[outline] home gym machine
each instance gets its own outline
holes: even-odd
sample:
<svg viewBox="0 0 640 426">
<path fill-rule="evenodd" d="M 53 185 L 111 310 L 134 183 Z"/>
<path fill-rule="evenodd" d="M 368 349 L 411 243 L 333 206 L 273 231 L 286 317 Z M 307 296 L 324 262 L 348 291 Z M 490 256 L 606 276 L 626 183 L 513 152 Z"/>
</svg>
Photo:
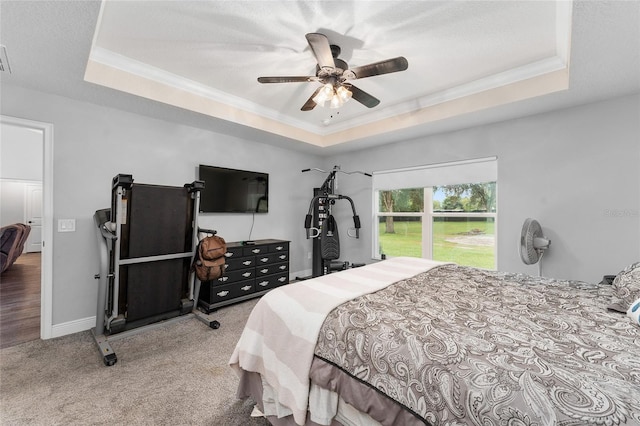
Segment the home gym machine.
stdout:
<svg viewBox="0 0 640 426">
<path fill-rule="evenodd" d="M 180 187 L 134 184 L 132 175 L 120 174 L 113 178 L 112 187 L 111 208 L 96 211 L 94 215 L 100 255 L 100 273 L 94 277 L 99 280 L 96 326 L 92 331 L 105 365 L 110 366 L 117 362 L 117 357 L 108 341 L 158 324 L 162 321 L 192 314 L 212 328 L 218 328 L 220 324 L 196 309 L 201 281 L 190 271 L 198 240 L 198 231 L 211 234 L 216 232 L 197 228 L 200 192 L 204 187 L 204 183 L 198 180 Z"/>
<path fill-rule="evenodd" d="M 352 267 L 362 266 L 362 264 L 352 264 L 338 260 L 340 256 L 340 244 L 337 224 L 332 214 L 332 209 L 337 200 L 348 200 L 351 206 L 354 224 L 353 233 L 347 232 L 348 236 L 359 239 L 359 231 L 361 226 L 359 217 L 356 212 L 354 202 L 350 197 L 336 193 L 337 186 L 336 173 L 353 174 L 362 174 L 371 178 L 371 174 L 359 171 L 349 172 L 342 171 L 337 164 L 331 171 L 320 188 L 314 188 L 314 196 L 311 201 L 308 213 L 305 218 L 306 238 L 313 238 L 312 249 L 312 278 L 327 274 L 333 271 L 342 270 Z M 316 171 L 326 173 L 323 169 L 303 169 L 302 172 Z"/>
</svg>

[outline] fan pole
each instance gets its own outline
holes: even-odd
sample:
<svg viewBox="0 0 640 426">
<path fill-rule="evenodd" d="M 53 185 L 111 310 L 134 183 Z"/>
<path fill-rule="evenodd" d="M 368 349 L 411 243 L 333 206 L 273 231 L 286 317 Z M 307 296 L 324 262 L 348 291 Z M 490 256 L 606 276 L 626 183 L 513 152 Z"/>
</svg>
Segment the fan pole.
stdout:
<svg viewBox="0 0 640 426">
<path fill-rule="evenodd" d="M 538 273 L 539 277 L 542 277 L 542 259 L 544 255 L 544 250 L 540 250 L 540 256 L 537 263 L 538 263 Z"/>
</svg>

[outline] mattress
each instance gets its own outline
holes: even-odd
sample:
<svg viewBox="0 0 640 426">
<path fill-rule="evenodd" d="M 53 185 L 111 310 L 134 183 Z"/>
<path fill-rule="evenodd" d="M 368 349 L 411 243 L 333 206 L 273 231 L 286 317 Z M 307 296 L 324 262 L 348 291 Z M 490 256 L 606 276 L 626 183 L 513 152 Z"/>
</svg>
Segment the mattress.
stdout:
<svg viewBox="0 0 640 426">
<path fill-rule="evenodd" d="M 309 384 L 297 406 L 286 399 L 288 371 L 273 371 L 273 363 L 267 362 L 257 372 L 256 364 L 232 357 L 232 363 L 240 374 L 251 371 L 258 375 L 263 392 L 259 396 L 241 383 L 238 396 L 254 398 L 276 424 L 362 424 L 405 425 L 512 424 L 535 425 L 640 424 L 640 328 L 623 315 L 606 310 L 612 296 L 610 286 L 497 272 L 448 264 L 424 263 L 419 272 L 404 271 L 405 276 L 388 284 L 382 283 L 325 309 L 327 314 L 290 309 L 277 313 L 278 322 L 305 323 L 310 316 L 320 325 L 307 335 L 305 330 L 296 330 L 313 348 L 311 359 L 296 374 Z M 272 297 L 289 305 L 300 303 L 289 294 L 327 286 L 349 292 L 349 283 L 379 277 L 382 271 L 402 269 L 402 260 L 393 259 L 375 264 L 367 271 L 341 279 L 342 272 L 307 281 L 304 287 L 290 290 L 286 286 Z M 261 352 L 263 356 L 290 359 L 292 346 L 274 344 L 268 339 L 248 345 L 239 343 L 238 354 L 244 350 Z M 346 407 L 369 416 L 369 420 L 352 420 L 342 415 Z M 271 322 L 256 304 L 261 320 Z M 284 333 L 276 329 L 272 334 Z"/>
</svg>

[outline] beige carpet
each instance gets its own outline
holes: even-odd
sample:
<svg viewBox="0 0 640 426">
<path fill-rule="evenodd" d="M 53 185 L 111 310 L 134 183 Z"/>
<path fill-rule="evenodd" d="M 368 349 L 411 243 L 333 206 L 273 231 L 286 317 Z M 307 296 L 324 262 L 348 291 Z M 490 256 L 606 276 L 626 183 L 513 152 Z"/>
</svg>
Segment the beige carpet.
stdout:
<svg viewBox="0 0 640 426">
<path fill-rule="evenodd" d="M 221 323 L 220 329 L 214 330 L 192 317 L 163 324 L 157 328 L 116 340 L 111 343 L 118 358 L 117 365 L 105 367 L 89 331 L 44 341 L 39 340 L 0 350 L 0 424 L 5 425 L 192 425 L 268 425 L 266 419 L 249 417 L 253 403 L 238 400 L 235 395 L 238 382 L 236 374 L 228 365 L 228 361 L 248 316 L 257 300 L 253 300 L 220 309 L 212 315 Z"/>
</svg>

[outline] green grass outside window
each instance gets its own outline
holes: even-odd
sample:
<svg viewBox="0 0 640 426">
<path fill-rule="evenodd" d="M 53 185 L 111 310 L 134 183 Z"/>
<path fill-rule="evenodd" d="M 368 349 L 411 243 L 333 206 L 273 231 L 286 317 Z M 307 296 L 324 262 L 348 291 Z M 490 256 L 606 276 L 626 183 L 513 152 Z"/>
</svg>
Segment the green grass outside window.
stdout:
<svg viewBox="0 0 640 426">
<path fill-rule="evenodd" d="M 495 236 L 495 225 L 494 220 L 478 221 L 447 222 L 437 217 L 433 224 L 433 260 L 451 261 L 461 265 L 478 267 L 488 269 L 495 269 L 494 241 L 491 237 Z M 395 234 L 385 234 L 385 223 L 379 223 L 379 243 L 383 253 L 390 257 L 402 256 L 417 257 L 422 257 L 422 223 L 418 221 L 396 221 L 394 223 Z"/>
</svg>

